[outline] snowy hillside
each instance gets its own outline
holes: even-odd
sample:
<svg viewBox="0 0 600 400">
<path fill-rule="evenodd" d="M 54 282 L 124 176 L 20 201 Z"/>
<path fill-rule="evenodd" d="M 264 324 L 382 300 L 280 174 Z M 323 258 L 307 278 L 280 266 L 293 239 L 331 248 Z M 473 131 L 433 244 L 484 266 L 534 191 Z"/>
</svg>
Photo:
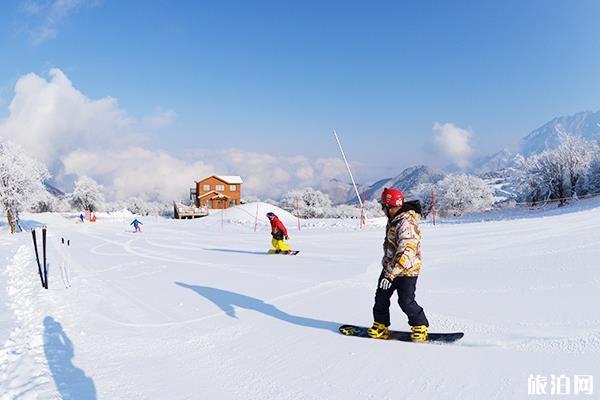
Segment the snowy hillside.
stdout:
<svg viewBox="0 0 600 400">
<path fill-rule="evenodd" d="M 480 174 L 492 173 L 509 167 L 514 165 L 514 161 L 516 154 L 506 148 L 492 155 L 480 158 L 474 161 L 473 165 L 472 172 Z"/>
<path fill-rule="evenodd" d="M 47 225 L 49 236 L 50 290 L 41 289 L 29 233 L 8 236 L 3 225 L 0 243 L 3 264 L 0 285 L 0 398 L 7 399 L 406 399 L 526 399 L 529 375 L 593 375 L 600 378 L 600 311 L 597 306 L 600 287 L 599 204 L 581 202 L 589 206 L 501 221 L 423 225 L 424 264 L 416 298 L 424 306 L 433 331 L 464 331 L 466 337 L 452 345 L 417 344 L 344 337 L 336 332 L 340 323 L 370 324 L 372 303 L 380 266 L 383 220 L 375 221 L 362 231 L 351 221 L 313 220 L 309 230 L 305 220 L 299 232 L 294 218 L 277 209 L 290 231 L 290 244 L 302 252 L 296 257 L 266 254 L 271 238 L 264 218 L 254 233 L 255 203 L 197 220 L 169 220 L 151 217 L 141 218 L 143 233 L 132 233 L 128 218 L 101 218 L 95 223 L 76 224 L 72 218 L 54 214 L 25 215 L 28 227 Z M 408 329 L 405 316 L 392 304 L 392 328 Z M 64 261 L 73 287 L 66 288 L 60 271 Z M 264 216 L 267 206 L 259 203 L 259 217 Z M 70 248 L 61 245 L 61 236 L 70 240 Z"/>
</svg>

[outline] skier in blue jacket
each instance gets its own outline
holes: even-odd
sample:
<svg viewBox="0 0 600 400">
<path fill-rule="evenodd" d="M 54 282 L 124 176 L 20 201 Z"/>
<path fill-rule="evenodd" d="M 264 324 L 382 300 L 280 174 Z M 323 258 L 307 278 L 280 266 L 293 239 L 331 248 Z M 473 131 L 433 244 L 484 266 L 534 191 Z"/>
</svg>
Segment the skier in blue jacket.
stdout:
<svg viewBox="0 0 600 400">
<path fill-rule="evenodd" d="M 134 219 L 130 225 L 133 225 L 134 227 L 134 231 L 137 232 L 141 232 L 141 228 L 140 225 L 144 225 L 139 221 L 140 220 Z"/>
</svg>

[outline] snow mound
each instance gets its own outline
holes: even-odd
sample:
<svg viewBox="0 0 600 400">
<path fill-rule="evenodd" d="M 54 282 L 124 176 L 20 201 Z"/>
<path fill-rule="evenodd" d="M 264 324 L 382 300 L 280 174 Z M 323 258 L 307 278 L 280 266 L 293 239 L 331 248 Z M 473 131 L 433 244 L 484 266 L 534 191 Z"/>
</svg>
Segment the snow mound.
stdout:
<svg viewBox="0 0 600 400">
<path fill-rule="evenodd" d="M 274 212 L 285 225 L 290 225 L 297 222 L 297 217 L 282 208 L 263 202 L 252 202 L 229 208 L 222 210 L 211 210 L 211 214 L 207 218 L 211 219 L 216 218 L 218 219 L 222 218 L 226 221 L 239 224 L 254 224 L 258 216 L 258 223 L 262 225 L 270 223 L 265 215 L 269 212 Z"/>
<path fill-rule="evenodd" d="M 124 209 L 116 211 L 106 212 L 96 212 L 95 214 L 98 219 L 118 219 L 125 218 L 125 219 L 134 217 L 134 214 L 130 211 L 129 210 L 124 208 Z"/>
</svg>

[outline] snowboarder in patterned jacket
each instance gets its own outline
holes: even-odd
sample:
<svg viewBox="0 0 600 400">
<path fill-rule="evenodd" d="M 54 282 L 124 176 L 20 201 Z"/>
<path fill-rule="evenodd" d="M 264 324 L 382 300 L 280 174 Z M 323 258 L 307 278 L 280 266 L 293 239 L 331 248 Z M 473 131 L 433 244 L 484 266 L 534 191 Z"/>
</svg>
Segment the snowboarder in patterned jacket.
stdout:
<svg viewBox="0 0 600 400">
<path fill-rule="evenodd" d="M 144 225 L 139 221 L 140 220 L 134 219 L 130 225 L 133 225 L 134 227 L 134 232 L 141 232 L 141 228 L 140 225 Z"/>
<path fill-rule="evenodd" d="M 283 241 L 285 240 L 289 240 L 287 229 L 284 225 L 274 213 L 270 212 L 266 214 L 266 215 L 270 222 L 271 226 L 272 243 L 273 249 L 268 252 L 274 253 L 289 252 L 293 249 Z"/>
<path fill-rule="evenodd" d="M 398 303 L 403 312 L 408 316 L 408 321 L 411 328 L 411 341 L 423 341 L 427 340 L 429 324 L 422 307 L 415 301 L 416 284 L 422 262 L 420 250 L 420 232 L 418 221 L 421 211 L 419 202 L 405 202 L 401 191 L 393 188 L 385 188 L 382 194 L 381 201 L 382 208 L 388 218 L 385 241 L 383 245 L 384 255 L 382 259 L 382 265 L 383 269 L 378 281 L 373 310 L 374 322 L 368 333 L 372 338 L 389 339 L 390 314 L 389 310 L 391 297 L 396 290 L 398 294 Z"/>
</svg>

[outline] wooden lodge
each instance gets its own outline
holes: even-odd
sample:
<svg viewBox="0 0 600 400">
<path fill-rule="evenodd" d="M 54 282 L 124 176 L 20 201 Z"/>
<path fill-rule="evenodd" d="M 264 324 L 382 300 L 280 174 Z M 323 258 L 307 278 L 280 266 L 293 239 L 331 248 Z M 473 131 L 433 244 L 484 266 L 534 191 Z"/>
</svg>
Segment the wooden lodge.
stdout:
<svg viewBox="0 0 600 400">
<path fill-rule="evenodd" d="M 192 199 L 197 208 L 204 207 L 211 209 L 222 209 L 240 205 L 241 197 L 241 187 L 243 182 L 240 176 L 212 176 L 196 182 L 195 190 L 192 195 L 195 198 Z"/>
</svg>

